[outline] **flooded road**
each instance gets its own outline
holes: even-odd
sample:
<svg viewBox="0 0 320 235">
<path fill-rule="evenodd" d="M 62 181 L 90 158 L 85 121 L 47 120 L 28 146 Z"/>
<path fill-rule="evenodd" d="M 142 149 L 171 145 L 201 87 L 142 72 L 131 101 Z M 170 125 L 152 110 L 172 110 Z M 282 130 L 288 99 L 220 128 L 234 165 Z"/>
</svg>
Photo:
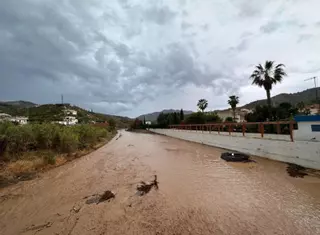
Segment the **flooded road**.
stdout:
<svg viewBox="0 0 320 235">
<path fill-rule="evenodd" d="M 8 235 L 25 234 L 197 234 L 299 234 L 309 235 L 320 234 L 320 179 L 308 176 L 302 179 L 289 177 L 286 172 L 286 164 L 254 157 L 255 163 L 227 163 L 219 158 L 223 150 L 158 135 L 131 133 L 122 131 L 120 138 L 112 140 L 109 144 L 90 154 L 77 160 L 43 174 L 35 180 L 20 183 L 0 191 L 0 234 Z M 136 187 L 139 182 L 153 180 L 154 175 L 158 176 L 159 190 L 152 189 L 148 194 L 141 196 L 136 195 Z M 86 204 L 86 199 L 92 195 L 102 193 L 107 190 L 112 190 L 116 194 L 114 199 L 97 204 Z"/>
</svg>

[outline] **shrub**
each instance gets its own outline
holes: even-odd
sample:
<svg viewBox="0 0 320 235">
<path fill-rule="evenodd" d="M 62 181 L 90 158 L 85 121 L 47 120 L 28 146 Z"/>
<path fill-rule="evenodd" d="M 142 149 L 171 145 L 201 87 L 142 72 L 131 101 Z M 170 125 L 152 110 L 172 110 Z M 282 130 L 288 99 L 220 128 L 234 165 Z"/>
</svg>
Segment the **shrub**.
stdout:
<svg viewBox="0 0 320 235">
<path fill-rule="evenodd" d="M 12 157 L 17 157 L 28 151 L 41 150 L 63 153 L 71 153 L 79 149 L 83 149 L 92 147 L 96 144 L 109 136 L 110 132 L 104 127 L 87 125 L 65 126 L 54 124 L 45 123 L 43 124 L 31 124 L 20 126 L 14 125 L 11 123 L 0 123 L 0 155 L 7 154 Z M 50 159 L 49 162 L 53 163 L 53 159 Z"/>
<path fill-rule="evenodd" d="M 73 133 L 71 129 L 63 128 L 61 132 L 59 132 L 59 142 L 60 140 L 59 147 L 59 151 L 63 153 L 71 153 L 77 150 L 78 149 L 79 141 L 78 135 L 75 133 Z"/>
<path fill-rule="evenodd" d="M 54 154 L 53 152 L 50 152 L 46 153 L 46 154 L 44 158 L 44 160 L 47 164 L 54 165 L 56 163 L 56 159 Z"/>
<path fill-rule="evenodd" d="M 54 138 L 55 138 L 57 134 L 59 134 L 61 127 L 57 125 L 53 124 L 34 124 L 33 126 L 33 130 L 37 143 L 37 149 L 44 149 L 42 150 L 48 149 L 52 149 L 53 147 Z"/>
<path fill-rule="evenodd" d="M 83 125 L 79 126 L 76 126 L 72 127 L 73 131 L 79 136 L 79 147 L 80 149 L 84 149 L 89 147 L 96 143 L 98 139 L 95 131 L 95 127 L 88 125 Z"/>
<path fill-rule="evenodd" d="M 8 140 L 7 147 L 7 149 L 8 153 L 15 156 L 22 152 L 33 150 L 36 148 L 36 141 L 32 128 L 33 127 L 29 125 L 26 125 L 22 126 L 9 126 L 6 131 L 6 135 Z"/>
</svg>

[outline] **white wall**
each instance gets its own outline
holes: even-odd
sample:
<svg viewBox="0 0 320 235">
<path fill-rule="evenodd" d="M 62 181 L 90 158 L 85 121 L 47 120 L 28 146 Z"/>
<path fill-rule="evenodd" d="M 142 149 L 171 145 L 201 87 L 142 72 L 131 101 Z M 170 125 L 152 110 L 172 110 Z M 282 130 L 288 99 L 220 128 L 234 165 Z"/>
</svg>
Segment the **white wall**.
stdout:
<svg viewBox="0 0 320 235">
<path fill-rule="evenodd" d="M 311 127 L 311 125 L 319 125 L 319 122 L 299 122 L 298 125 L 298 130 L 295 130 L 294 132 L 294 136 L 296 140 L 315 140 L 320 141 L 320 132 L 312 132 Z"/>
<path fill-rule="evenodd" d="M 235 136 L 219 135 L 207 132 L 201 132 L 186 130 L 162 129 L 150 129 L 150 131 L 181 139 L 204 144 L 223 148 L 231 150 L 243 152 L 248 154 L 285 162 L 294 163 L 302 166 L 320 170 L 320 142 L 297 141 L 293 142 L 284 140 L 278 140 L 255 138 Z"/>
</svg>

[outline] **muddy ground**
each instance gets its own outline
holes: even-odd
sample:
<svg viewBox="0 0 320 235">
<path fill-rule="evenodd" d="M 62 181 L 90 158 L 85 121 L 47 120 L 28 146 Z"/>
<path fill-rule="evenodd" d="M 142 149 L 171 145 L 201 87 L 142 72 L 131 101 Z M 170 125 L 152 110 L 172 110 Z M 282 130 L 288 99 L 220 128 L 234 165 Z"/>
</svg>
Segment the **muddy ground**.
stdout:
<svg viewBox="0 0 320 235">
<path fill-rule="evenodd" d="M 219 158 L 223 150 L 162 136 L 122 131 L 120 139 L 115 138 L 107 145 L 88 155 L 43 174 L 39 178 L 8 187 L 0 191 L 0 234 L 8 235 L 25 234 L 164 234 L 299 234 L 309 235 L 320 234 L 320 179 L 308 175 L 303 178 L 295 178 L 288 176 L 286 164 L 254 157 L 255 162 L 245 163 L 229 163 Z M 158 191 L 154 186 L 144 194 L 136 193 L 142 180 L 147 184 L 153 183 L 156 174 Z"/>
</svg>

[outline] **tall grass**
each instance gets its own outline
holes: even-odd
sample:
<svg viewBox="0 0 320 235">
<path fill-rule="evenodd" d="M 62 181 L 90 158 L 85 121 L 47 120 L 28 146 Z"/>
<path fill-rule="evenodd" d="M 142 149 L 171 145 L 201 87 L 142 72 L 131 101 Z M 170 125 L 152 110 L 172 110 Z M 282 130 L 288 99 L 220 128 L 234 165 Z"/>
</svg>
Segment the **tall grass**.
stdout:
<svg viewBox="0 0 320 235">
<path fill-rule="evenodd" d="M 0 157 L 5 155 L 8 160 L 17 160 L 27 152 L 36 151 L 50 151 L 56 153 L 72 153 L 76 151 L 91 148 L 100 142 L 113 136 L 113 130 L 108 130 L 107 128 L 88 125 L 64 126 L 53 124 L 29 124 L 21 126 L 18 126 L 11 123 L 0 123 Z"/>
</svg>

